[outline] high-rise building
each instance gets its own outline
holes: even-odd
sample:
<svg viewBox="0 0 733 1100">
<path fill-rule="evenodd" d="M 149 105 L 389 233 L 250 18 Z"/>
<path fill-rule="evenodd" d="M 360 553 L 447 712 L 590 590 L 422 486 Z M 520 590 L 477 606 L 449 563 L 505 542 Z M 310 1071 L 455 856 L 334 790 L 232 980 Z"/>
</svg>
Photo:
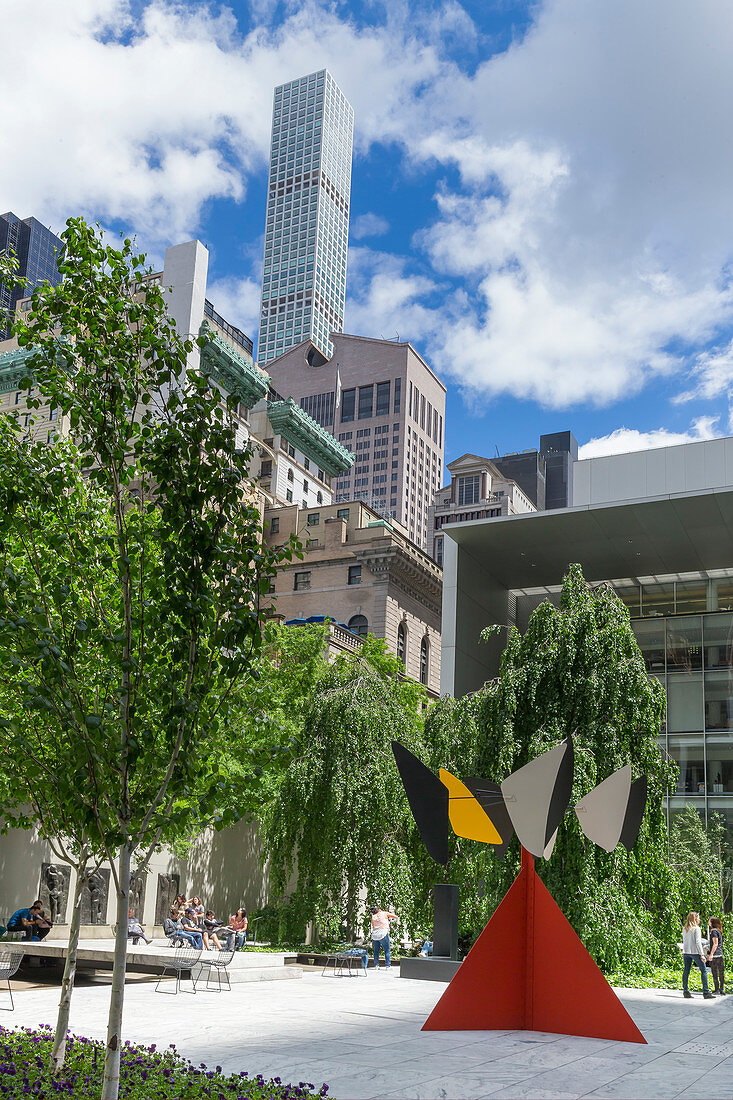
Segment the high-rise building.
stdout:
<svg viewBox="0 0 733 1100">
<path fill-rule="evenodd" d="M 353 109 L 327 70 L 323 70 L 276 87 L 274 96 L 259 335 L 258 360 L 263 366 L 306 338 L 312 339 L 314 356 L 329 359 L 334 352 L 328 335 L 343 328 L 353 135 Z"/>
<path fill-rule="evenodd" d="M 442 486 L 446 388 L 411 344 L 333 332 L 334 351 L 331 360 L 314 359 L 315 346 L 308 340 L 267 365 L 275 388 L 282 394 L 291 395 L 304 411 L 335 436 L 339 442 L 356 456 L 354 467 L 338 476 L 333 483 L 335 503 L 360 499 L 385 516 L 395 519 L 404 526 L 413 542 L 424 549 L 428 544 L 429 511 L 436 491 Z"/>
<path fill-rule="evenodd" d="M 28 296 L 34 288 L 44 281 L 56 286 L 60 280 L 57 266 L 56 255 L 63 247 L 62 241 L 35 218 L 19 219 L 14 213 L 8 212 L 0 216 L 0 253 L 6 251 L 15 253 L 19 263 L 19 275 L 27 281 L 25 287 L 12 287 L 0 281 L 0 339 L 6 339 L 9 334 L 11 317 L 19 300 Z"/>
</svg>

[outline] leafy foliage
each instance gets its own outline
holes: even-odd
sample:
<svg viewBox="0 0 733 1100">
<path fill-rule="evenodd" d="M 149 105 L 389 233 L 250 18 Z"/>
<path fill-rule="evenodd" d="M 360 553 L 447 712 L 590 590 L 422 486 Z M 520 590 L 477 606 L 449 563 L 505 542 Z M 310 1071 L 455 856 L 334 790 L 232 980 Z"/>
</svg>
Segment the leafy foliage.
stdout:
<svg viewBox="0 0 733 1100">
<path fill-rule="evenodd" d="M 246 1072 L 228 1075 L 221 1072 L 221 1066 L 211 1071 L 202 1063 L 197 1066 L 176 1052 L 174 1047 L 158 1052 L 155 1045 L 143 1047 L 125 1043 L 122 1050 L 119 1095 L 126 1100 L 162 1097 L 171 1100 L 214 1096 L 222 1100 L 313 1100 L 326 1095 L 329 1086 L 323 1085 L 316 1094 L 312 1083 L 284 1084 L 277 1079 L 267 1081 L 260 1076 L 250 1078 Z M 10 1030 L 0 1027 L 0 1097 L 71 1095 L 77 1100 L 87 1100 L 100 1094 L 102 1061 L 97 1057 L 104 1050 L 99 1042 L 85 1037 L 70 1036 L 67 1064 L 63 1079 L 52 1079 L 48 1071 L 48 1050 L 52 1037 L 46 1028 Z"/>
<path fill-rule="evenodd" d="M 698 911 L 709 916 L 718 916 L 722 914 L 724 899 L 724 865 L 721 856 L 720 832 L 725 830 L 724 819 L 714 814 L 707 830 L 695 806 L 690 805 L 673 817 L 670 829 L 670 860 L 677 874 L 679 895 L 678 916 L 683 921 L 689 911 Z"/>
<path fill-rule="evenodd" d="M 144 864 L 158 844 L 186 834 L 193 822 L 216 817 L 223 781 L 215 761 L 218 738 L 228 725 L 233 688 L 250 669 L 262 642 L 260 602 L 280 561 L 291 558 L 291 546 L 268 550 L 262 539 L 260 515 L 247 480 L 249 455 L 238 450 L 229 414 L 241 395 L 223 396 L 193 364 L 194 342 L 180 337 L 166 310 L 164 289 L 144 279 L 149 269 L 126 238 L 118 250 L 104 243 L 102 231 L 71 218 L 64 233 L 59 286 L 34 289 L 31 310 L 15 326 L 19 345 L 30 349 L 27 404 L 33 410 L 47 403 L 69 421 L 73 443 L 44 448 L 30 444 L 5 417 L 1 426 L 0 517 L 0 659 L 8 673 L 1 695 L 9 756 L 23 758 L 28 721 L 38 724 L 41 745 L 28 767 L 49 771 L 49 762 L 38 755 L 49 739 L 59 739 L 70 764 L 57 787 L 68 796 L 68 831 L 81 838 L 94 828 L 112 865 L 118 903 L 118 924 L 105 1095 L 114 1096 L 124 979 L 126 906 L 131 859 Z M 221 826 L 237 816 L 231 804 L 217 818 Z M 22 767 L 15 773 L 19 795 L 27 788 Z"/>
<path fill-rule="evenodd" d="M 284 896 L 297 869 L 297 883 L 287 908 L 289 927 L 281 929 L 282 938 L 300 939 L 308 921 L 315 921 L 321 933 L 336 935 L 343 924 L 353 933 L 357 926 L 361 895 L 365 892 L 371 902 L 394 906 L 409 923 L 415 906 L 413 869 L 427 861 L 412 821 L 391 751 L 391 739 L 397 739 L 416 750 L 421 746 L 422 721 L 421 712 L 425 694 L 418 685 L 401 681 L 402 666 L 385 649 L 384 643 L 368 637 L 359 654 L 340 659 L 322 671 L 307 697 L 298 754 L 290 766 L 264 822 L 264 842 L 269 857 L 273 895 Z"/>
</svg>

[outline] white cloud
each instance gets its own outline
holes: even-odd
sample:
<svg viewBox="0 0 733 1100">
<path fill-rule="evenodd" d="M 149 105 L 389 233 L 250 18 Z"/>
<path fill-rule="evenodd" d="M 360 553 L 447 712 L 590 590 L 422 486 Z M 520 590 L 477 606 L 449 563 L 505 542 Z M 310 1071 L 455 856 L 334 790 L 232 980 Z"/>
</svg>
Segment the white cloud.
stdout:
<svg viewBox="0 0 733 1100">
<path fill-rule="evenodd" d="M 645 432 L 624 427 L 616 429 L 608 435 L 591 439 L 579 448 L 579 458 L 585 459 L 693 442 L 716 438 L 721 435 L 716 417 L 700 417 L 692 422 L 690 429 L 685 432 L 674 432 L 661 428 Z"/>
<path fill-rule="evenodd" d="M 3 118 L 3 146 L 16 152 L 0 160 L 0 186 L 4 207 L 58 226 L 69 213 L 84 212 L 107 223 L 122 220 L 138 231 L 147 249 L 194 232 L 209 199 L 244 197 L 251 173 L 266 164 L 273 84 L 321 66 L 329 67 L 355 107 L 357 149 L 363 154 L 373 142 L 398 143 L 412 169 L 458 169 L 458 182 L 439 188 L 435 223 L 415 238 L 420 253 L 401 259 L 374 252 L 354 282 L 346 322 L 374 335 L 395 332 L 419 345 L 476 400 L 506 392 L 561 408 L 576 402 L 605 404 L 637 392 L 653 374 L 684 375 L 690 364 L 670 347 L 688 347 L 693 377 L 678 388 L 707 397 L 719 395 L 730 366 L 724 350 L 705 359 L 706 346 L 732 318 L 729 224 L 733 223 L 733 144 L 727 138 L 733 86 L 733 10 L 727 0 L 667 0 L 662 18 L 657 0 L 545 0 L 533 8 L 535 20 L 526 36 L 466 73 L 455 63 L 460 39 L 475 59 L 482 42 L 464 8 L 453 0 L 426 12 L 418 5 L 367 6 L 376 25 L 361 28 L 347 6 L 314 0 L 286 4 L 279 25 L 267 0 L 250 0 L 259 25 L 243 34 L 228 9 L 146 0 L 136 21 L 126 0 L 39 0 L 7 8 L 0 45 L 0 96 L 18 105 Z M 252 290 L 246 279 L 230 300 L 245 319 L 251 312 Z"/>
<path fill-rule="evenodd" d="M 354 218 L 351 223 L 350 230 L 350 237 L 355 240 L 359 240 L 368 237 L 374 237 L 383 235 L 389 231 L 390 225 L 389 221 L 385 218 L 371 212 L 367 212 Z"/>
<path fill-rule="evenodd" d="M 733 388 L 733 340 L 724 346 L 713 348 L 697 355 L 691 374 L 692 388 L 676 396 L 676 403 L 682 403 L 699 397 L 710 399 L 724 395 L 730 395 Z"/>
<path fill-rule="evenodd" d="M 260 291 L 260 282 L 250 278 L 240 278 L 228 277 L 209 282 L 207 289 L 207 296 L 217 311 L 230 323 L 238 327 L 251 338 L 256 334 L 259 321 Z"/>
</svg>

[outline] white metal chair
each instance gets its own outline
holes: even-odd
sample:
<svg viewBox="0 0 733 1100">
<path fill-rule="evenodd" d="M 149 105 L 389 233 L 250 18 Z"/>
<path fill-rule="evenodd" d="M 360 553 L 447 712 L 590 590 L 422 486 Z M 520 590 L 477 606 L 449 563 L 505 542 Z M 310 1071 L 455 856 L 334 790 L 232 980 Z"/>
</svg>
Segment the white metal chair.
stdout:
<svg viewBox="0 0 733 1100">
<path fill-rule="evenodd" d="M 231 963 L 235 953 L 234 948 L 222 950 L 211 956 L 205 956 L 199 960 L 201 969 L 195 981 L 200 981 L 203 976 L 203 968 L 207 967 L 206 984 L 206 990 L 221 992 L 224 987 L 231 992 L 231 985 L 228 971 L 228 967 Z M 217 982 L 213 984 L 212 977 L 212 972 L 216 972 Z M 226 980 L 226 984 L 222 984 L 222 975 Z"/>
<path fill-rule="evenodd" d="M 201 949 L 189 946 L 176 948 L 175 954 L 164 966 L 156 986 L 155 992 L 171 993 L 171 990 L 160 990 L 160 985 L 167 970 L 176 974 L 175 989 L 171 995 L 175 995 L 180 991 L 195 994 L 196 990 L 195 980 L 193 976 L 193 969 L 199 961 L 201 953 Z M 181 988 L 181 984 L 187 972 L 187 978 L 191 983 L 193 988 L 189 990 Z"/>
<path fill-rule="evenodd" d="M 0 982 L 3 981 L 7 982 L 7 987 L 10 998 L 10 1009 L 5 1008 L 3 1010 L 14 1011 L 14 1004 L 10 979 L 18 970 L 24 954 L 22 951 L 0 951 Z"/>
</svg>

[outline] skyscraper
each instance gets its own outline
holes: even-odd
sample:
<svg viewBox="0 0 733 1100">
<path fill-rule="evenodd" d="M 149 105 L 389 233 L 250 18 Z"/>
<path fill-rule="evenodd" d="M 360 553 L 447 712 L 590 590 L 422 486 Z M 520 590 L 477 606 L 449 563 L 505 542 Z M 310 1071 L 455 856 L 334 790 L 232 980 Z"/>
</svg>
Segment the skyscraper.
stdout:
<svg viewBox="0 0 733 1100">
<path fill-rule="evenodd" d="M 60 280 L 55 256 L 63 247 L 62 241 L 54 234 L 33 217 L 21 220 L 14 213 L 8 212 L 0 216 L 0 252 L 13 251 L 19 262 L 19 275 L 27 280 L 26 287 L 12 287 L 0 282 L 0 340 L 8 338 L 10 329 L 9 317 L 15 310 L 16 304 L 20 298 L 27 297 L 36 286 L 46 281 L 56 286 Z"/>
<path fill-rule="evenodd" d="M 328 334 L 343 329 L 353 133 L 353 110 L 328 71 L 322 70 L 277 87 L 274 96 L 258 354 L 262 366 L 309 337 L 315 345 L 313 356 L 329 360 L 334 352 Z"/>
</svg>

